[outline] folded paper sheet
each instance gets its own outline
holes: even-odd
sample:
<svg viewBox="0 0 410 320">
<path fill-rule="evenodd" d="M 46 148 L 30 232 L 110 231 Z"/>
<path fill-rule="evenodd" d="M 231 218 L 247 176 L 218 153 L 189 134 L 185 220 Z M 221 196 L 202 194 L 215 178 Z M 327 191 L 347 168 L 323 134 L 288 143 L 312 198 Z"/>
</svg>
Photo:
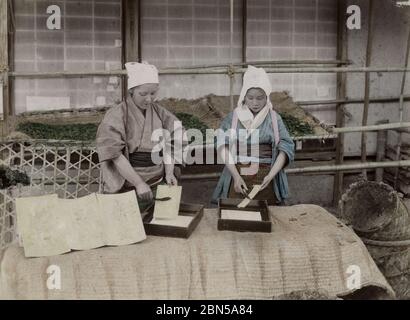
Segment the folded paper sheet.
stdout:
<svg viewBox="0 0 410 320">
<path fill-rule="evenodd" d="M 113 194 L 97 195 L 102 215 L 104 216 L 103 221 L 106 222 L 104 227 L 105 233 L 105 237 L 107 245 L 125 245 L 142 241 L 146 239 L 145 231 L 135 193 L 136 192 L 132 191 L 131 192 L 119 194 Z"/>
<path fill-rule="evenodd" d="M 251 211 L 231 210 L 221 210 L 221 219 L 239 220 L 258 221 L 262 221 L 261 215 L 260 212 L 255 211 Z"/>
<path fill-rule="evenodd" d="M 144 240 L 146 236 L 134 191 L 121 194 L 93 194 L 80 198 L 71 200 L 65 199 L 58 199 L 56 195 L 52 195 L 40 197 L 20 198 L 16 199 L 17 221 L 19 232 L 22 238 L 26 257 L 50 256 L 65 253 L 71 250 L 86 250 L 108 245 L 123 245 L 135 243 Z"/>
<path fill-rule="evenodd" d="M 250 202 L 250 200 L 254 198 L 260 190 L 261 189 L 261 185 L 254 185 L 252 190 L 248 195 L 249 199 L 245 199 L 236 207 L 241 208 L 243 208 L 247 206 Z"/>
<path fill-rule="evenodd" d="M 61 236 L 65 238 L 69 247 L 74 250 L 86 250 L 103 246 L 105 243 L 104 238 L 103 221 L 101 218 L 101 211 L 98 205 L 96 194 L 89 194 L 91 195 L 76 199 L 59 199 L 58 201 L 62 207 L 58 210 L 62 211 L 64 219 L 64 232 Z"/>
<path fill-rule="evenodd" d="M 169 197 L 172 199 L 165 201 L 155 201 L 154 213 L 153 215 L 155 220 L 160 219 L 170 219 L 168 220 L 176 219 L 178 215 L 181 197 L 182 190 L 182 186 L 178 186 L 158 185 L 157 191 L 156 198 L 162 198 Z"/>
<path fill-rule="evenodd" d="M 54 255 L 65 253 L 71 251 L 65 238 L 65 230 L 66 224 L 60 207 L 58 204 L 58 199 L 57 195 L 48 195 L 47 196 L 20 198 L 16 199 L 17 225 L 20 235 L 23 239 L 24 250 L 26 257 L 36 257 Z"/>
</svg>

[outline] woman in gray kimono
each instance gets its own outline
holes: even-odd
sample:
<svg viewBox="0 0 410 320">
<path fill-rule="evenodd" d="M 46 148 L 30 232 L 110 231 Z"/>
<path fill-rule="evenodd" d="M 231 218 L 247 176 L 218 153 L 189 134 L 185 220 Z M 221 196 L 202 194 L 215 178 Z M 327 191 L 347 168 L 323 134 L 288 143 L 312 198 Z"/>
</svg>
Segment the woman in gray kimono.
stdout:
<svg viewBox="0 0 410 320">
<path fill-rule="evenodd" d="M 218 154 L 226 164 L 212 197 L 214 203 L 221 198 L 242 198 L 247 195 L 248 188 L 254 185 L 261 185 L 261 190 L 254 199 L 267 200 L 270 205 L 282 203 L 288 196 L 288 184 L 286 175 L 282 168 L 294 160 L 294 144 L 279 114 L 275 112 L 269 99 L 271 91 L 271 84 L 265 71 L 261 68 L 257 68 L 250 65 L 244 75 L 243 84 L 237 107 L 222 122 L 220 127 L 221 133 L 218 138 L 217 145 Z M 228 145 L 232 143 L 246 145 L 247 154 L 232 154 Z M 255 146 L 258 150 L 258 158 L 252 157 L 252 150 Z M 256 171 L 249 165 L 257 163 Z M 225 135 L 230 130 L 232 135 Z M 239 172 L 246 172 L 242 176 Z"/>
<path fill-rule="evenodd" d="M 174 161 L 169 161 L 168 163 L 153 161 L 152 153 L 157 144 L 152 141 L 152 133 L 156 130 L 165 129 L 174 134 L 176 128 L 182 129 L 181 123 L 174 115 L 164 108 L 158 105 L 155 101 L 159 87 L 159 81 L 158 72 L 155 66 L 144 63 L 132 63 L 125 64 L 127 70 L 128 78 L 128 95 L 125 101 L 110 109 L 106 114 L 97 131 L 97 150 L 102 169 L 103 187 L 103 193 L 114 193 L 127 191 L 135 189 L 138 197 L 143 202 L 150 202 L 153 198 L 152 188 L 156 186 L 162 181 L 164 176 L 167 184 L 176 185 L 177 180 L 174 174 Z"/>
</svg>

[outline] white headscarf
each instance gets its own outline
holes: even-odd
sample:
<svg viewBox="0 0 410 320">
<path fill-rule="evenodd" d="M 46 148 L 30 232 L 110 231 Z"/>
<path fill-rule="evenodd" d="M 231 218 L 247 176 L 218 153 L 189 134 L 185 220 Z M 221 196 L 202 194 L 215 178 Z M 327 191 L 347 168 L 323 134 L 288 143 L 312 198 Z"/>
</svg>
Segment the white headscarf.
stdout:
<svg viewBox="0 0 410 320">
<path fill-rule="evenodd" d="M 129 62 L 125 64 L 128 76 L 128 90 L 140 85 L 148 83 L 159 83 L 158 71 L 155 66 L 147 63 Z"/>
<path fill-rule="evenodd" d="M 272 108 L 272 105 L 270 101 L 270 94 L 272 90 L 271 84 L 267 74 L 263 68 L 257 68 L 253 66 L 249 65 L 247 70 L 244 75 L 243 80 L 243 84 L 237 106 L 235 109 L 239 120 L 245 128 L 249 131 L 257 128 L 261 125 Z M 258 88 L 262 89 L 265 93 L 267 97 L 267 103 L 259 113 L 254 116 L 253 114 L 244 102 L 247 91 L 252 88 Z"/>
</svg>

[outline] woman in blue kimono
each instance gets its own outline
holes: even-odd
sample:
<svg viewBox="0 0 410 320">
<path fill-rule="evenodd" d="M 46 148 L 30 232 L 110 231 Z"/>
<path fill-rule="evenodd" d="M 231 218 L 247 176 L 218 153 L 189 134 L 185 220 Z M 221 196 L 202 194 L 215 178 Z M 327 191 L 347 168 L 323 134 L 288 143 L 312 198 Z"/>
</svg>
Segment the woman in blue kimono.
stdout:
<svg viewBox="0 0 410 320">
<path fill-rule="evenodd" d="M 249 66 L 244 75 L 243 84 L 237 107 L 222 121 L 217 141 L 218 156 L 223 160 L 225 166 L 212 197 L 214 203 L 221 198 L 243 198 L 254 185 L 261 185 L 261 190 L 254 199 L 267 200 L 269 205 L 280 204 L 289 196 L 287 177 L 283 169 L 294 160 L 294 144 L 279 114 L 274 111 L 269 97 L 272 90 L 269 79 L 264 69 Z M 241 144 L 247 149 L 247 153 L 244 157 L 241 152 L 232 154 L 232 147 L 241 150 Z M 259 152 L 257 158 L 252 156 L 256 147 Z"/>
</svg>

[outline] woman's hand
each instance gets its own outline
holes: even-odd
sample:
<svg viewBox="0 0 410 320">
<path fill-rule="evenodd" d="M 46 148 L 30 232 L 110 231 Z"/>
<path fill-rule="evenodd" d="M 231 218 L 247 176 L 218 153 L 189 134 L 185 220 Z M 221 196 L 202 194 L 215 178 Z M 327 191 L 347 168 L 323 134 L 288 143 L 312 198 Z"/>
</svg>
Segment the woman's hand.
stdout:
<svg viewBox="0 0 410 320">
<path fill-rule="evenodd" d="M 166 184 L 174 186 L 178 185 L 178 182 L 174 174 L 172 173 L 165 175 Z"/>
<path fill-rule="evenodd" d="M 137 194 L 140 199 L 144 201 L 152 201 L 153 197 L 153 195 L 152 191 L 148 185 L 147 183 L 143 182 L 136 184 L 135 186 Z"/>
<path fill-rule="evenodd" d="M 265 176 L 264 180 L 262 182 L 260 191 L 261 190 L 265 189 L 269 184 L 270 184 L 274 177 L 275 176 L 270 173 L 269 174 Z"/>
<path fill-rule="evenodd" d="M 278 155 L 276 159 L 274 164 L 267 175 L 265 177 L 261 185 L 261 190 L 265 189 L 278 173 L 279 171 L 283 169 L 286 163 L 287 159 L 287 155 L 281 150 Z"/>
<path fill-rule="evenodd" d="M 240 193 L 244 195 L 246 195 L 246 191 L 248 191 L 248 189 L 245 182 L 241 176 L 236 177 L 238 178 L 234 178 L 234 188 L 235 192 Z"/>
</svg>

